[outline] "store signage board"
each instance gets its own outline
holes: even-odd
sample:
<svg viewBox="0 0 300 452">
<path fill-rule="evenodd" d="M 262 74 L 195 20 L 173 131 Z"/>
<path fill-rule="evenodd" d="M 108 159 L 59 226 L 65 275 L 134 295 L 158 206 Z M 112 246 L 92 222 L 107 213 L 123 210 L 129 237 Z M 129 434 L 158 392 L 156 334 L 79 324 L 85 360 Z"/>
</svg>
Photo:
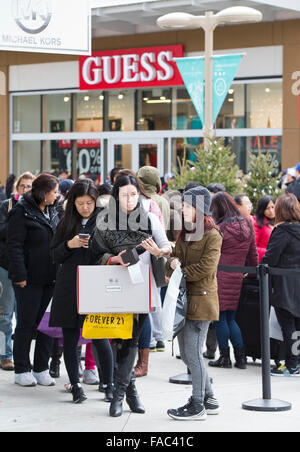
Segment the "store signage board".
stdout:
<svg viewBox="0 0 300 452">
<path fill-rule="evenodd" d="M 149 87 L 170 86 L 174 86 L 185 85 L 179 72 L 174 58 L 179 58 L 184 56 L 184 49 L 182 45 L 175 45 L 173 46 L 139 48 L 135 49 L 117 50 L 93 53 L 91 57 L 79 57 L 80 85 L 80 90 L 98 90 L 121 89 Z"/>
<path fill-rule="evenodd" d="M 0 20 L 0 50 L 62 54 L 85 55 L 90 55 L 92 47 L 91 34 L 91 10 L 88 1 L 76 0 L 6 0 L 2 0 Z"/>
</svg>

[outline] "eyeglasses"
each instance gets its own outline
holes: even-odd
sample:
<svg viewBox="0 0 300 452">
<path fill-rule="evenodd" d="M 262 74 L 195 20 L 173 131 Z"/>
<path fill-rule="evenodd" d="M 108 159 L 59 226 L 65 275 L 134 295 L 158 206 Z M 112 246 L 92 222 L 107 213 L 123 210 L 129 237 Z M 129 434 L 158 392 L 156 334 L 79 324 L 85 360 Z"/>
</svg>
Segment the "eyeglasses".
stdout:
<svg viewBox="0 0 300 452">
<path fill-rule="evenodd" d="M 32 185 L 26 185 L 22 184 L 18 186 L 20 187 L 18 188 L 25 189 L 23 190 L 28 189 L 32 189 Z"/>
</svg>

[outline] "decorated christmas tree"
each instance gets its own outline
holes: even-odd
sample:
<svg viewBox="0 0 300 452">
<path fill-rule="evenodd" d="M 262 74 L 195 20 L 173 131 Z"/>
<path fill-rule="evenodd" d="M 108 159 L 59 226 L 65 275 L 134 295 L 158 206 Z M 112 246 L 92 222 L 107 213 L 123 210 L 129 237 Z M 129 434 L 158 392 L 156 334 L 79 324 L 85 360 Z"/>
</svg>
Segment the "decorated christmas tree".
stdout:
<svg viewBox="0 0 300 452">
<path fill-rule="evenodd" d="M 183 159 L 178 161 L 179 167 L 179 171 L 175 171 L 175 178 L 171 185 L 172 189 L 181 189 L 185 187 L 188 182 L 194 181 L 205 187 L 211 183 L 218 183 L 224 185 L 227 192 L 233 195 L 240 191 L 240 171 L 238 167 L 234 162 L 235 156 L 231 151 L 230 146 L 224 146 L 224 138 L 218 139 L 214 138 L 210 140 L 210 144 L 207 150 L 202 145 L 197 148 L 195 153 L 196 157 L 195 162 L 188 161 L 185 151 Z"/>
<path fill-rule="evenodd" d="M 259 149 L 258 155 L 250 154 L 250 161 L 248 174 L 245 178 L 244 189 L 245 195 L 246 193 L 252 202 L 255 209 L 256 208 L 257 203 L 260 198 L 265 195 L 270 195 L 276 198 L 281 195 L 281 191 L 278 186 L 277 178 L 275 174 L 275 168 L 273 163 L 271 154 L 269 153 L 263 154 Z"/>
</svg>

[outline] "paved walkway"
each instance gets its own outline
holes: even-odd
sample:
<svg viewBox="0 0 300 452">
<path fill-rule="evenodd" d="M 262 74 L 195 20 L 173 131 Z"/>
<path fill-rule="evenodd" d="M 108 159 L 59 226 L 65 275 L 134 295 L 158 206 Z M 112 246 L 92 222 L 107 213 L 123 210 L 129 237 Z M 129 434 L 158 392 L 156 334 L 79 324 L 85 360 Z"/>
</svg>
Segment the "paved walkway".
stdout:
<svg viewBox="0 0 300 452">
<path fill-rule="evenodd" d="M 81 405 L 74 405 L 71 401 L 71 395 L 64 392 L 64 385 L 67 381 L 66 371 L 62 366 L 62 376 L 57 381 L 57 386 L 50 388 L 39 387 L 33 388 L 22 388 L 14 385 L 14 375 L 0 370 L 0 432 L 7 432 L 172 432 L 214 432 L 218 431 L 233 432 L 241 431 L 278 432 L 300 431 L 300 379 L 290 379 L 272 378 L 273 397 L 294 403 L 292 411 L 280 413 L 264 413 L 243 411 L 241 407 L 243 402 L 261 397 L 261 368 L 259 364 L 250 364 L 247 371 L 238 370 L 210 369 L 210 374 L 214 381 L 215 394 L 220 401 L 222 410 L 220 416 L 210 416 L 206 422 L 180 422 L 170 419 L 166 413 L 168 408 L 176 408 L 186 403 L 192 391 L 189 386 L 176 385 L 168 383 L 169 377 L 185 372 L 183 362 L 171 356 L 171 345 L 168 344 L 166 352 L 150 354 L 150 371 L 148 376 L 138 380 L 138 388 L 147 411 L 145 415 L 131 414 L 126 407 L 123 417 L 114 419 L 108 416 L 109 405 L 103 401 L 103 395 L 97 391 L 97 387 L 86 386 L 85 390 L 88 396 L 88 401 Z"/>
</svg>

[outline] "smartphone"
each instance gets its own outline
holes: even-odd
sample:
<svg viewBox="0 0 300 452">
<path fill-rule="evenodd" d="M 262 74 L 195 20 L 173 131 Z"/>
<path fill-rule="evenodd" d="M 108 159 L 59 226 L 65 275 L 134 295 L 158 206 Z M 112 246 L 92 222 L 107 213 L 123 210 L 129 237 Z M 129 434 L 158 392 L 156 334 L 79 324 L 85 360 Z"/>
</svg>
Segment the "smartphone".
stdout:
<svg viewBox="0 0 300 452">
<path fill-rule="evenodd" d="M 79 239 L 81 240 L 85 240 L 90 238 L 90 235 L 88 234 L 80 233 L 79 235 Z"/>
</svg>

